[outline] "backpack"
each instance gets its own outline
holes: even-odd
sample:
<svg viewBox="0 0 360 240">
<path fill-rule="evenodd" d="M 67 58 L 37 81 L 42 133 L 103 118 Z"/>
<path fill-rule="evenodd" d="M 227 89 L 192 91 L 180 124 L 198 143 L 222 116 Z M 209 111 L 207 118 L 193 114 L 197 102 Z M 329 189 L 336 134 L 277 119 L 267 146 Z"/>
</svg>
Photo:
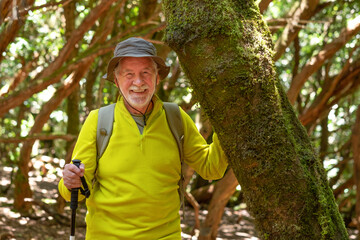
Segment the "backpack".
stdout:
<svg viewBox="0 0 360 240">
<path fill-rule="evenodd" d="M 179 183 L 179 190 L 178 190 L 183 212 L 184 215 L 184 190 L 183 161 L 183 147 L 184 131 L 182 121 L 182 117 L 179 108 L 178 104 L 168 102 L 164 102 L 163 106 L 166 114 L 168 125 L 177 144 L 180 157 L 181 165 L 181 171 Z M 96 166 L 94 174 L 93 185 L 96 180 L 96 174 L 98 166 L 98 162 L 105 150 L 107 146 L 112 133 L 113 124 L 114 120 L 114 114 L 115 104 L 116 103 L 99 108 L 97 128 L 96 141 L 97 153 L 96 162 Z"/>
</svg>

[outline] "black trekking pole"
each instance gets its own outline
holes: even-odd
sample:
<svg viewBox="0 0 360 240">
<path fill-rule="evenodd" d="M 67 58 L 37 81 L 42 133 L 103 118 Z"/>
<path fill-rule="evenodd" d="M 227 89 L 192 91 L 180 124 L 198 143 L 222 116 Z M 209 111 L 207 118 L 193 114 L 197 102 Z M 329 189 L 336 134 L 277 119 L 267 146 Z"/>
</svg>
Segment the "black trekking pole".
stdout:
<svg viewBox="0 0 360 240">
<path fill-rule="evenodd" d="M 70 240 L 75 240 L 75 230 L 76 214 L 76 210 L 78 206 L 78 194 L 80 189 L 81 194 L 83 194 L 87 199 L 90 195 L 90 192 L 87 185 L 86 181 L 84 177 L 80 177 L 81 181 L 84 188 L 83 190 L 80 186 L 80 188 L 72 188 L 71 191 L 71 198 L 70 207 L 72 211 L 71 220 L 71 229 Z M 79 168 L 80 168 L 80 165 L 81 161 L 77 159 L 73 159 L 75 160 L 72 160 L 73 164 Z"/>
<path fill-rule="evenodd" d="M 72 188 L 71 191 L 71 198 L 70 207 L 72 211 L 71 220 L 71 229 L 70 240 L 75 240 L 75 230 L 76 214 L 76 210 L 78 206 L 78 196 L 79 188 Z M 79 168 L 80 166 L 80 160 L 74 159 L 73 162 L 73 164 Z"/>
</svg>

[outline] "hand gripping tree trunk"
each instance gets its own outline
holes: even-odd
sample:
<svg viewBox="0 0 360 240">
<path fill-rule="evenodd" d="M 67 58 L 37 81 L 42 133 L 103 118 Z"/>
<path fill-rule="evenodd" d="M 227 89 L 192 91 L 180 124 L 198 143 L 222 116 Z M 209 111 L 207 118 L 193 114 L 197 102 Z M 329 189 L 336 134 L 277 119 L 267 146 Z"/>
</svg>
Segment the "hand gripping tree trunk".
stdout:
<svg viewBox="0 0 360 240">
<path fill-rule="evenodd" d="M 165 0 L 164 5 L 168 25 L 166 31 L 165 40 L 177 53 L 185 73 L 191 81 L 196 96 L 218 134 L 220 141 L 244 193 L 245 200 L 253 216 L 262 239 L 348 239 L 346 230 L 327 182 L 324 170 L 311 145 L 309 138 L 296 116 L 277 77 L 273 65 L 271 36 L 253 0 L 202 1 L 198 0 Z"/>
</svg>

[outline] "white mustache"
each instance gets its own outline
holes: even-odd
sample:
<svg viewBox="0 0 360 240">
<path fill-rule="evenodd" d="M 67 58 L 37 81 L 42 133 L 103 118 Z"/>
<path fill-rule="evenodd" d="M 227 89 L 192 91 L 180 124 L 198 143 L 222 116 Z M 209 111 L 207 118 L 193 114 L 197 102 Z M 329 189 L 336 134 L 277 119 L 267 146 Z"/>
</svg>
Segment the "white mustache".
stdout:
<svg viewBox="0 0 360 240">
<path fill-rule="evenodd" d="M 137 92 L 141 92 L 147 90 L 148 88 L 149 87 L 145 85 L 140 87 L 134 86 L 130 86 L 129 89 L 131 91 Z"/>
</svg>

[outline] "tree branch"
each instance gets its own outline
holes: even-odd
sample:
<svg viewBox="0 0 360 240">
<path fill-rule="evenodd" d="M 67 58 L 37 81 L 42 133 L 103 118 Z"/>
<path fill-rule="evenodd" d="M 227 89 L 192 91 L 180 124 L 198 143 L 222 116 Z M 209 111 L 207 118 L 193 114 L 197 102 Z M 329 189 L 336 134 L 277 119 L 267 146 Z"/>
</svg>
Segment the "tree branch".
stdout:
<svg viewBox="0 0 360 240">
<path fill-rule="evenodd" d="M 335 39 L 334 41 L 330 43 L 325 45 L 323 49 L 315 56 L 311 58 L 308 62 L 303 68 L 300 73 L 295 76 L 287 93 L 287 95 L 291 104 L 294 104 L 297 97 L 302 87 L 309 77 L 320 68 L 325 61 L 330 58 L 354 36 L 360 31 L 360 16 L 350 22 L 348 26 L 341 31 L 339 38 Z"/>
<path fill-rule="evenodd" d="M 299 118 L 303 125 L 307 125 L 312 122 L 319 118 L 319 114 L 323 111 L 322 110 L 326 105 L 331 97 L 335 95 L 335 91 L 339 86 L 341 81 L 344 80 L 352 74 L 352 70 L 358 65 L 360 66 L 360 59 L 356 62 L 352 64 L 349 64 L 353 61 L 352 56 L 354 52 L 360 45 L 358 45 L 351 50 L 349 57 L 346 61 L 340 73 L 335 77 L 326 81 L 322 87 L 322 92 L 318 95 L 309 108 L 308 108 L 301 114 Z M 351 78 L 354 79 L 356 78 Z"/>
<path fill-rule="evenodd" d="M 75 49 L 76 44 L 82 39 L 84 35 L 106 11 L 108 10 L 112 3 L 117 0 L 102 0 L 100 4 L 93 9 L 89 14 L 83 21 L 79 27 L 75 30 L 69 38 L 64 47 L 62 48 L 57 57 L 52 63 L 33 79 L 41 79 L 48 76 L 56 69 L 60 68 L 63 63 L 68 60 L 68 59 L 71 54 Z"/>
<path fill-rule="evenodd" d="M 6 112 L 15 107 L 19 105 L 34 94 L 43 90 L 50 85 L 51 85 L 60 81 L 63 75 L 72 71 L 78 68 L 82 63 L 87 62 L 89 58 L 94 58 L 100 55 L 106 54 L 114 49 L 113 44 L 112 43 L 104 46 L 96 45 L 92 48 L 89 49 L 75 60 L 54 71 L 51 75 L 43 79 L 43 81 L 39 83 L 35 83 L 29 86 L 25 89 L 21 89 L 10 96 L 6 98 L 0 99 L 0 117 L 2 117 Z"/>
<path fill-rule="evenodd" d="M 52 2 L 48 3 L 38 6 L 34 6 L 30 8 L 25 9 L 23 10 L 24 12 L 33 11 L 40 9 L 51 7 L 55 7 L 54 10 L 60 7 L 61 4 L 63 8 L 64 7 L 69 4 L 69 3 L 73 1 L 74 0 L 63 0 L 59 2 Z M 22 12 L 21 10 L 20 12 Z"/>
<path fill-rule="evenodd" d="M 24 81 L 29 74 L 35 67 L 37 65 L 33 64 L 38 60 L 39 56 L 36 56 L 35 58 L 25 63 L 25 59 L 24 58 L 22 67 L 17 73 L 10 83 L 5 85 L 4 87 L 0 89 L 0 97 L 5 95 L 14 90 L 20 83 Z"/>
<path fill-rule="evenodd" d="M 76 135 L 64 134 L 34 134 L 24 137 L 13 137 L 15 138 L 1 137 L 0 139 L 0 143 L 17 143 L 29 141 L 38 140 L 52 140 L 61 139 L 67 141 L 71 141 L 77 138 L 77 136 Z"/>
<path fill-rule="evenodd" d="M 16 6 L 13 6 L 14 14 L 16 16 L 11 16 L 11 21 L 7 23 L 3 31 L 1 32 L 0 37 L 0 62 L 2 61 L 3 57 L 2 53 L 6 50 L 8 46 L 15 38 L 20 28 L 24 25 L 25 21 L 21 20 L 20 21 L 20 17 L 25 17 L 26 13 L 19 14 L 18 9 L 17 10 Z M 34 0 L 27 0 L 23 2 L 28 6 L 30 6 L 34 4 Z"/>
<path fill-rule="evenodd" d="M 286 48 L 287 48 L 297 35 L 300 29 L 293 27 L 299 25 L 299 21 L 309 20 L 316 12 L 316 8 L 319 3 L 319 0 L 302 0 L 299 7 L 296 10 L 292 16 L 292 20 L 288 22 L 282 34 L 279 38 L 275 44 L 275 50 L 274 61 L 278 60 L 284 52 Z"/>
<path fill-rule="evenodd" d="M 260 13 L 263 14 L 268 7 L 269 5 L 272 1 L 273 0 L 261 0 L 261 2 L 259 4 Z"/>
</svg>

